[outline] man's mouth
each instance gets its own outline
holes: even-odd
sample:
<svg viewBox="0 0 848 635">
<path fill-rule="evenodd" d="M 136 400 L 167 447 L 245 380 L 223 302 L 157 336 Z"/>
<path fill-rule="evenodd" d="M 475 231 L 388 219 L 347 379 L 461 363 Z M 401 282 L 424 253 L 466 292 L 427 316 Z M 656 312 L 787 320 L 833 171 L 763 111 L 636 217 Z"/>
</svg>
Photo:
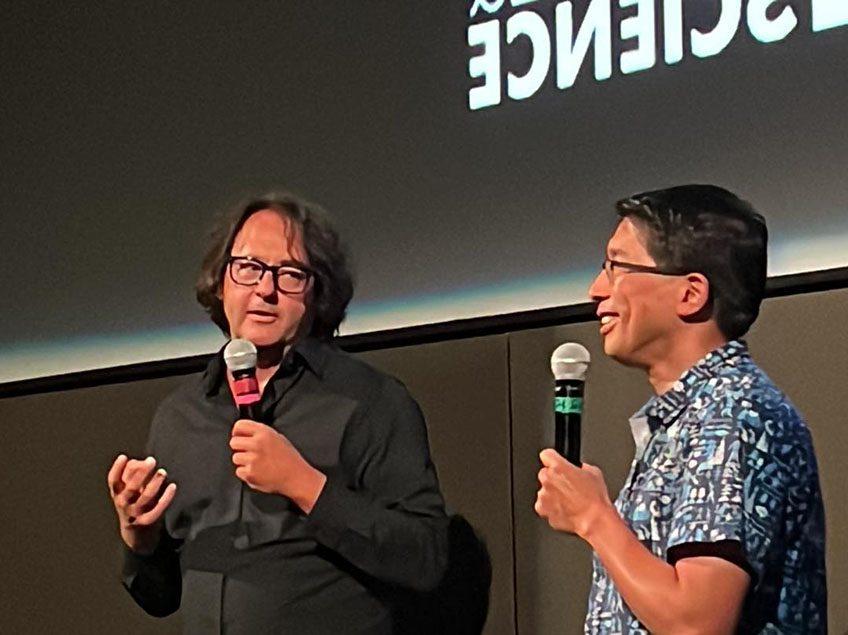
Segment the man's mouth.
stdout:
<svg viewBox="0 0 848 635">
<path fill-rule="evenodd" d="M 277 317 L 275 313 L 267 311 L 261 310 L 250 310 L 246 312 L 249 317 L 255 321 L 262 322 L 269 322 L 274 321 Z"/>
<path fill-rule="evenodd" d="M 607 312 L 598 313 L 600 324 L 600 333 L 602 336 L 608 334 L 615 326 L 618 322 L 618 314 Z"/>
</svg>

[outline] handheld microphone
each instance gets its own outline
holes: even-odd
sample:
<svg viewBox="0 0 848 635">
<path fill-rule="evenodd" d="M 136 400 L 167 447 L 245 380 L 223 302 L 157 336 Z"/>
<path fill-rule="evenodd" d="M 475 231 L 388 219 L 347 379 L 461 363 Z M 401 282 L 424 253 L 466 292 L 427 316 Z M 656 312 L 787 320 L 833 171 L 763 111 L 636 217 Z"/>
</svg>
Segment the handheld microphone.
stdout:
<svg viewBox="0 0 848 635">
<path fill-rule="evenodd" d="M 580 459 L 581 423 L 585 380 L 590 361 L 590 355 L 587 349 L 581 344 L 570 342 L 561 345 L 554 350 L 551 359 L 551 367 L 555 382 L 554 410 L 555 424 L 555 449 L 570 462 L 578 467 L 583 465 Z"/>
<path fill-rule="evenodd" d="M 256 377 L 257 349 L 253 343 L 245 339 L 233 339 L 225 346 L 223 354 L 225 363 L 233 378 L 233 390 L 234 400 L 238 408 L 239 418 L 258 421 L 258 404 L 260 397 L 258 382 Z M 239 548 L 246 548 L 248 538 L 243 532 L 242 519 L 244 515 L 245 485 L 242 481 L 239 486 L 238 519 L 233 527 L 235 534 L 235 545 Z"/>
<path fill-rule="evenodd" d="M 226 346 L 223 353 L 225 363 L 233 377 L 233 387 L 234 399 L 238 408 L 240 418 L 258 420 L 258 403 L 260 399 L 259 387 L 256 377 L 257 350 L 254 344 L 248 340 L 242 339 L 232 339 Z"/>
</svg>

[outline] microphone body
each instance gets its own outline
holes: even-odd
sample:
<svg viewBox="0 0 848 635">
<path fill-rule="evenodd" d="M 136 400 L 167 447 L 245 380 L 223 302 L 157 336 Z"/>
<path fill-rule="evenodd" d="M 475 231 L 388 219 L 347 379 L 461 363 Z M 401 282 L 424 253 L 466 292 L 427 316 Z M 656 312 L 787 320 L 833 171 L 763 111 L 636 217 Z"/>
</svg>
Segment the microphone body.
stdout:
<svg viewBox="0 0 848 635">
<path fill-rule="evenodd" d="M 245 419 L 258 420 L 258 404 L 260 396 L 256 374 L 256 369 L 254 367 L 232 371 L 235 395 L 234 393 L 234 398 L 238 408 L 240 418 Z"/>
<path fill-rule="evenodd" d="M 260 399 L 260 393 L 256 374 L 257 352 L 255 347 L 250 341 L 242 339 L 232 339 L 224 349 L 224 360 L 233 378 L 233 396 L 239 412 L 239 417 L 258 421 L 258 403 Z"/>
<path fill-rule="evenodd" d="M 565 380 L 556 380 L 555 385 L 554 412 L 555 418 L 555 450 L 570 462 L 577 466 L 583 465 L 580 459 L 581 437 L 581 427 L 584 387 L 585 382 L 578 380 Z"/>
<path fill-rule="evenodd" d="M 233 378 L 232 390 L 235 403 L 238 409 L 239 419 L 259 420 L 258 405 L 261 396 L 256 376 L 257 350 L 253 343 L 244 339 L 232 339 L 226 346 L 223 353 L 225 363 Z M 239 486 L 238 517 L 234 526 L 235 538 L 235 544 L 237 548 L 246 548 L 248 544 L 242 521 L 244 515 L 245 495 L 245 485 L 242 481 Z"/>
<path fill-rule="evenodd" d="M 581 429 L 585 380 L 590 361 L 590 354 L 585 347 L 577 343 L 568 342 L 556 348 L 551 356 L 551 369 L 555 379 L 554 408 L 555 431 L 554 447 L 556 451 L 577 467 L 581 466 Z"/>
</svg>

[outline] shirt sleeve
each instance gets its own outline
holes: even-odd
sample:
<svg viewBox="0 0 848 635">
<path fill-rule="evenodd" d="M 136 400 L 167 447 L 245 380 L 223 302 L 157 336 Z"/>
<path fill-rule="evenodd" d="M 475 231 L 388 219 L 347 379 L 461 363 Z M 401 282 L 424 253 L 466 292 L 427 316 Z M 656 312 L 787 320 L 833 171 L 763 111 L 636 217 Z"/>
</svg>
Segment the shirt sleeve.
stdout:
<svg viewBox="0 0 848 635">
<path fill-rule="evenodd" d="M 163 536 L 153 554 L 143 556 L 135 553 L 124 546 L 122 580 L 124 586 L 139 606 L 152 616 L 163 617 L 172 614 L 179 608 L 181 599 L 181 572 L 179 558 L 175 543 L 167 535 L 163 529 Z"/>
<path fill-rule="evenodd" d="M 734 417 L 709 420 L 703 423 L 687 442 L 677 500 L 673 510 L 669 533 L 668 550 L 669 561 L 674 562 L 684 557 L 705 556 L 721 557 L 741 567 L 751 575 L 753 585 L 762 577 L 767 552 L 780 520 L 784 494 L 777 464 L 770 460 L 765 433 L 742 424 L 745 417 L 757 417 L 754 413 L 745 411 Z"/>
<path fill-rule="evenodd" d="M 431 460 L 425 423 L 419 407 L 398 382 L 386 381 L 378 397 L 349 428 L 342 443 L 340 472 L 327 475 L 325 486 L 307 519 L 308 526 L 318 542 L 336 552 L 358 568 L 381 581 L 421 591 L 432 590 L 440 581 L 446 569 L 448 556 L 447 520 L 434 466 Z"/>
<path fill-rule="evenodd" d="M 182 587 L 182 577 L 178 550 L 180 543 L 168 534 L 163 521 L 159 541 L 154 552 L 148 555 L 136 554 L 123 544 L 122 550 L 123 556 L 122 583 L 137 604 L 147 613 L 156 617 L 163 617 L 174 613 L 180 607 Z M 167 408 L 166 401 L 157 410 L 152 422 L 146 446 L 146 456 L 157 456 L 156 447 L 159 431 Z"/>
</svg>

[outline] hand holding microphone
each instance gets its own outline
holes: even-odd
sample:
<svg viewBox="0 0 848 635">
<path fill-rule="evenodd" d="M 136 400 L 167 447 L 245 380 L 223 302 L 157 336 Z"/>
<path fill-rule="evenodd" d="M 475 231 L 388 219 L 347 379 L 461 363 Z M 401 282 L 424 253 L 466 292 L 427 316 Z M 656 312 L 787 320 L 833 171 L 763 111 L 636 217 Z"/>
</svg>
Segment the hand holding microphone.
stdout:
<svg viewBox="0 0 848 635">
<path fill-rule="evenodd" d="M 554 407 L 555 430 L 554 435 L 556 452 L 550 449 L 543 450 L 540 455 L 542 466 L 538 474 L 539 487 L 534 508 L 537 514 L 556 530 L 576 534 L 585 538 L 598 516 L 612 508 L 602 473 L 597 467 L 581 463 L 581 425 L 585 380 L 591 357 L 586 348 L 576 343 L 565 343 L 554 350 L 551 359 L 551 367 L 555 380 Z"/>
<path fill-rule="evenodd" d="M 233 379 L 232 386 L 233 397 L 239 410 L 239 419 L 233 426 L 229 443 L 236 476 L 251 489 L 264 493 L 286 496 L 307 513 L 311 511 L 326 481 L 324 474 L 312 467 L 286 437 L 272 427 L 260 422 L 258 405 L 261 397 L 256 376 L 257 350 L 252 342 L 242 339 L 232 339 L 224 349 L 224 360 Z M 243 502 L 239 501 L 240 515 Z"/>
</svg>

